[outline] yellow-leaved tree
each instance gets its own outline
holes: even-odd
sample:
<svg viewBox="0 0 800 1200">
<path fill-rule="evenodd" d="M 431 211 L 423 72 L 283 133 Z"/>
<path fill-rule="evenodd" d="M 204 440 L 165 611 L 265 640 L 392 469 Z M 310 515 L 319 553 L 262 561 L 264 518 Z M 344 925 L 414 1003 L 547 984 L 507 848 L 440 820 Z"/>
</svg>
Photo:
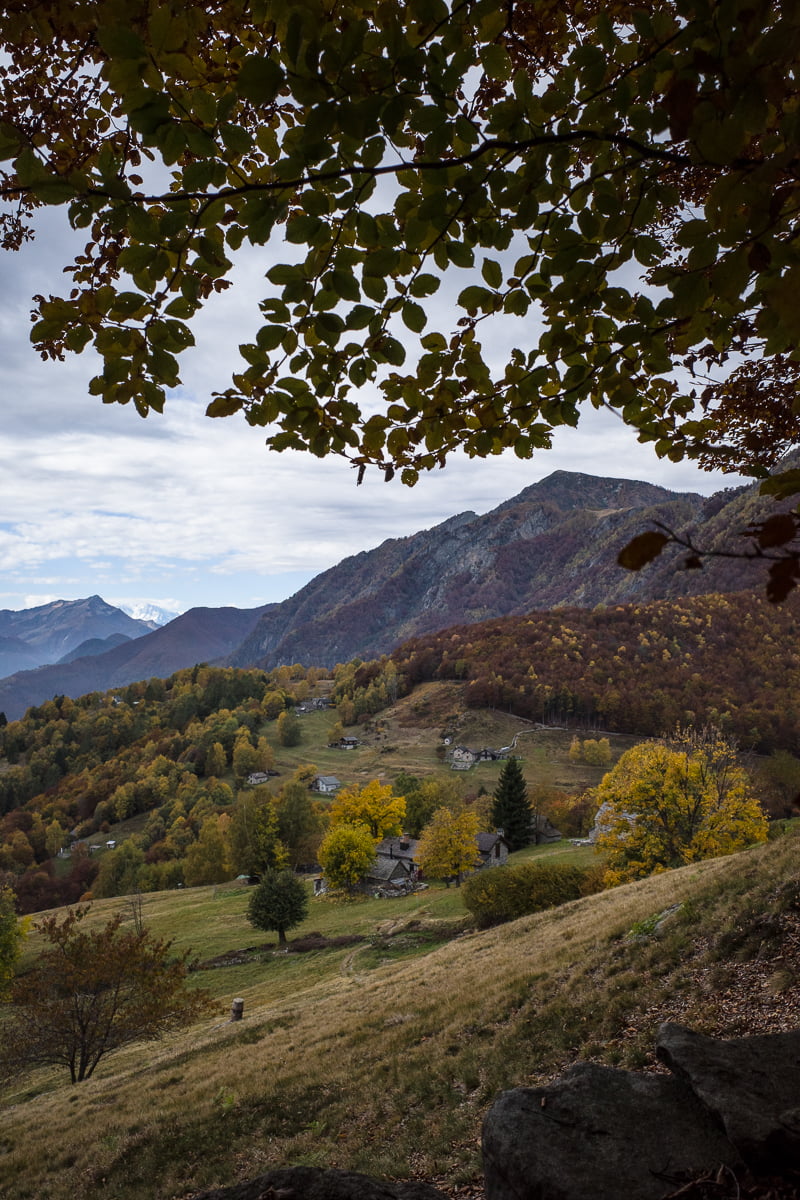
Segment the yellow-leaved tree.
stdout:
<svg viewBox="0 0 800 1200">
<path fill-rule="evenodd" d="M 604 881 L 611 886 L 694 861 L 729 854 L 767 838 L 767 822 L 746 770 L 737 762 L 736 747 L 717 730 L 678 731 L 672 739 L 639 744 L 626 752 L 599 785 L 595 794 L 600 803 L 598 849 L 606 855 L 608 867 Z"/>
<path fill-rule="evenodd" d="M 479 821 L 476 812 L 466 809 L 456 814 L 443 807 L 436 810 L 430 822 L 422 832 L 415 857 L 425 875 L 432 878 L 445 880 L 447 887 L 453 878 L 460 885 L 462 874 L 476 867 L 480 861 L 476 839 Z"/>
<path fill-rule="evenodd" d="M 404 797 L 395 795 L 390 784 L 383 785 L 377 780 L 373 780 L 363 787 L 354 787 L 341 790 L 331 804 L 329 812 L 331 828 L 342 824 L 366 826 L 375 842 L 387 837 L 402 833 L 406 810 Z"/>
<path fill-rule="evenodd" d="M 328 885 L 335 890 L 354 891 L 367 874 L 375 858 L 375 842 L 365 825 L 343 823 L 331 828 L 319 846 L 318 859 Z"/>
</svg>

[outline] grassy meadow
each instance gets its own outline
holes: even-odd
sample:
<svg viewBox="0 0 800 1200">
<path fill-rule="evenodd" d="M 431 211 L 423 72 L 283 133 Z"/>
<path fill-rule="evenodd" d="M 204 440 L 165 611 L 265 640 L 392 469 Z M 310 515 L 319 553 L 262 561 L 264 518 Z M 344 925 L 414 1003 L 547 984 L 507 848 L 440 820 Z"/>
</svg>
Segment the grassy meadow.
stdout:
<svg viewBox="0 0 800 1200">
<path fill-rule="evenodd" d="M 452 778 L 454 773 L 437 751 L 446 736 L 454 744 L 476 748 L 508 746 L 516 736 L 515 752 L 521 757 L 528 786 L 544 784 L 575 793 L 597 784 L 608 768 L 569 760 L 568 752 L 575 730 L 537 727 L 530 722 L 498 710 L 466 708 L 464 683 L 434 683 L 419 684 L 412 692 L 372 719 L 367 725 L 347 729 L 360 739 L 357 749 L 344 751 L 327 746 L 327 733 L 337 718 L 334 710 L 308 712 L 300 716 L 302 739 L 299 745 L 286 748 L 278 743 L 276 721 L 266 723 L 260 730 L 272 745 L 278 777 L 275 786 L 299 767 L 310 763 L 323 775 L 336 775 L 345 786 L 362 785 L 375 777 L 390 783 L 401 771 L 423 779 L 439 775 Z M 494 791 L 503 762 L 481 762 L 459 776 L 467 792 Z M 614 761 L 641 738 L 628 735 L 582 732 L 581 737 L 609 736 Z"/>
<path fill-rule="evenodd" d="M 345 1167 L 391 1178 L 419 1177 L 454 1185 L 480 1178 L 479 1126 L 495 1094 L 506 1087 L 542 1082 L 577 1059 L 590 1058 L 636 1068 L 651 1065 L 654 1034 L 662 1019 L 677 1019 L 709 1033 L 735 1034 L 744 1009 L 721 1002 L 745 983 L 754 955 L 781 954 L 764 935 L 766 917 L 777 925 L 800 899 L 796 832 L 748 852 L 684 867 L 479 934 L 466 928 L 458 890 L 435 887 L 401 900 L 312 901 L 307 921 L 289 936 L 318 946 L 303 953 L 278 954 L 276 942 L 251 928 L 246 918 L 247 888 L 234 884 L 144 896 L 144 917 L 152 931 L 192 950 L 201 964 L 190 983 L 210 990 L 219 1009 L 198 1025 L 160 1041 L 128 1048 L 102 1061 L 93 1079 L 71 1087 L 63 1073 L 41 1069 L 4 1090 L 0 1131 L 0 1194 L 7 1200 L 173 1199 L 254 1176 L 274 1165 L 311 1164 Z M 800 1016 L 800 980 L 783 963 L 748 1006 L 749 1019 L 761 1004 L 767 1024 L 779 1013 Z M 101 922 L 127 902 L 119 899 L 95 902 L 89 920 Z M 228 1022 L 233 997 L 246 1000 L 242 1022 Z M 557 856 L 588 853 L 560 844 L 537 852 Z M 654 936 L 654 917 L 678 903 L 679 907 Z"/>
</svg>

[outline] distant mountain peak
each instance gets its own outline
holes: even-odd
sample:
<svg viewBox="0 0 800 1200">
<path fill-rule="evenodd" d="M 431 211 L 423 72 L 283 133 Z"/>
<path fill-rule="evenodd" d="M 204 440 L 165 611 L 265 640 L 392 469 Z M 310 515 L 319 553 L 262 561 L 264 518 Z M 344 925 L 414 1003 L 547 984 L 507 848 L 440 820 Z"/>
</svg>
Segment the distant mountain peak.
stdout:
<svg viewBox="0 0 800 1200">
<path fill-rule="evenodd" d="M 180 611 L 172 610 L 162 607 L 151 601 L 144 600 L 120 602 L 119 608 L 133 618 L 146 623 L 153 629 L 164 626 L 180 615 Z"/>
</svg>

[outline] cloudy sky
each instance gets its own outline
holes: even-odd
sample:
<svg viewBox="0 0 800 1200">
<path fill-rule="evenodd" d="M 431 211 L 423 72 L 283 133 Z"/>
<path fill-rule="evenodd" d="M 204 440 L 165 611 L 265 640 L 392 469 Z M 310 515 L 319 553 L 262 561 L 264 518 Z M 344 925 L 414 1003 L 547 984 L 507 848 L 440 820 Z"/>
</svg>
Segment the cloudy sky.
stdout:
<svg viewBox="0 0 800 1200">
<path fill-rule="evenodd" d="M 182 367 L 183 388 L 169 400 L 164 414 L 141 419 L 130 407 L 106 406 L 87 392 L 94 365 L 89 353 L 61 363 L 42 363 L 28 342 L 30 297 L 37 292 L 61 294 L 69 282 L 61 273 L 70 238 L 59 214 L 50 212 L 35 243 L 0 259 L 0 383 L 3 415 L 0 430 L 0 608 L 23 609 L 58 598 L 74 599 L 97 593 L 116 605 L 146 600 L 176 613 L 196 605 L 252 607 L 289 596 L 312 577 L 351 554 L 434 525 L 461 511 L 485 512 L 556 469 L 647 480 L 674 489 L 710 493 L 737 480 L 658 460 L 610 415 L 589 414 L 581 429 L 556 436 L 553 449 L 523 463 L 512 455 L 483 462 L 463 460 L 421 479 L 415 489 L 369 477 L 357 489 L 354 473 L 343 460 L 322 461 L 297 454 L 276 455 L 265 450 L 263 434 L 236 417 L 212 421 L 203 415 L 212 390 L 227 387 L 237 348 L 257 327 L 256 301 L 263 292 L 263 274 L 270 264 L 266 252 L 250 250 L 239 266 L 236 286 L 216 300 L 196 330 L 198 346 Z"/>
</svg>

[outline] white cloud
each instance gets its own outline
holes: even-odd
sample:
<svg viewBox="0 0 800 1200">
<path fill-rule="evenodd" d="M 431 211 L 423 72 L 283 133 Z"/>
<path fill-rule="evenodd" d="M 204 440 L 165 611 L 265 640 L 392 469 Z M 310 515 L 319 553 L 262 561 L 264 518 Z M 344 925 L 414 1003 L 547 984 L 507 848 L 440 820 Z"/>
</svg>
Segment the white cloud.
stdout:
<svg viewBox="0 0 800 1200">
<path fill-rule="evenodd" d="M 0 381 L 4 400 L 0 452 L 0 550 L 8 608 L 95 593 L 125 597 L 127 603 L 148 599 L 162 607 L 228 603 L 249 607 L 288 595 L 313 575 L 356 552 L 433 525 L 464 509 L 483 513 L 557 468 L 649 480 L 677 490 L 711 491 L 731 481 L 703 474 L 690 465 L 661 462 L 610 414 L 588 411 L 580 429 L 556 432 L 553 450 L 525 463 L 510 455 L 479 462 L 457 456 L 448 468 L 423 477 L 413 490 L 369 474 L 360 488 L 344 459 L 319 460 L 290 452 L 282 456 L 266 451 L 263 433 L 238 418 L 210 421 L 203 413 L 212 389 L 226 386 L 240 343 L 253 335 L 268 257 L 253 251 L 242 259 L 237 287 L 219 297 L 197 325 L 198 346 L 185 365 L 183 389 L 169 400 L 164 414 L 142 420 L 130 407 L 104 406 L 86 390 L 95 367 L 89 354 L 60 363 L 43 363 L 27 343 L 31 294 L 63 291 L 63 233 L 57 214 L 48 213 L 41 241 L 4 260 L 6 279 L 0 303 Z"/>
</svg>

